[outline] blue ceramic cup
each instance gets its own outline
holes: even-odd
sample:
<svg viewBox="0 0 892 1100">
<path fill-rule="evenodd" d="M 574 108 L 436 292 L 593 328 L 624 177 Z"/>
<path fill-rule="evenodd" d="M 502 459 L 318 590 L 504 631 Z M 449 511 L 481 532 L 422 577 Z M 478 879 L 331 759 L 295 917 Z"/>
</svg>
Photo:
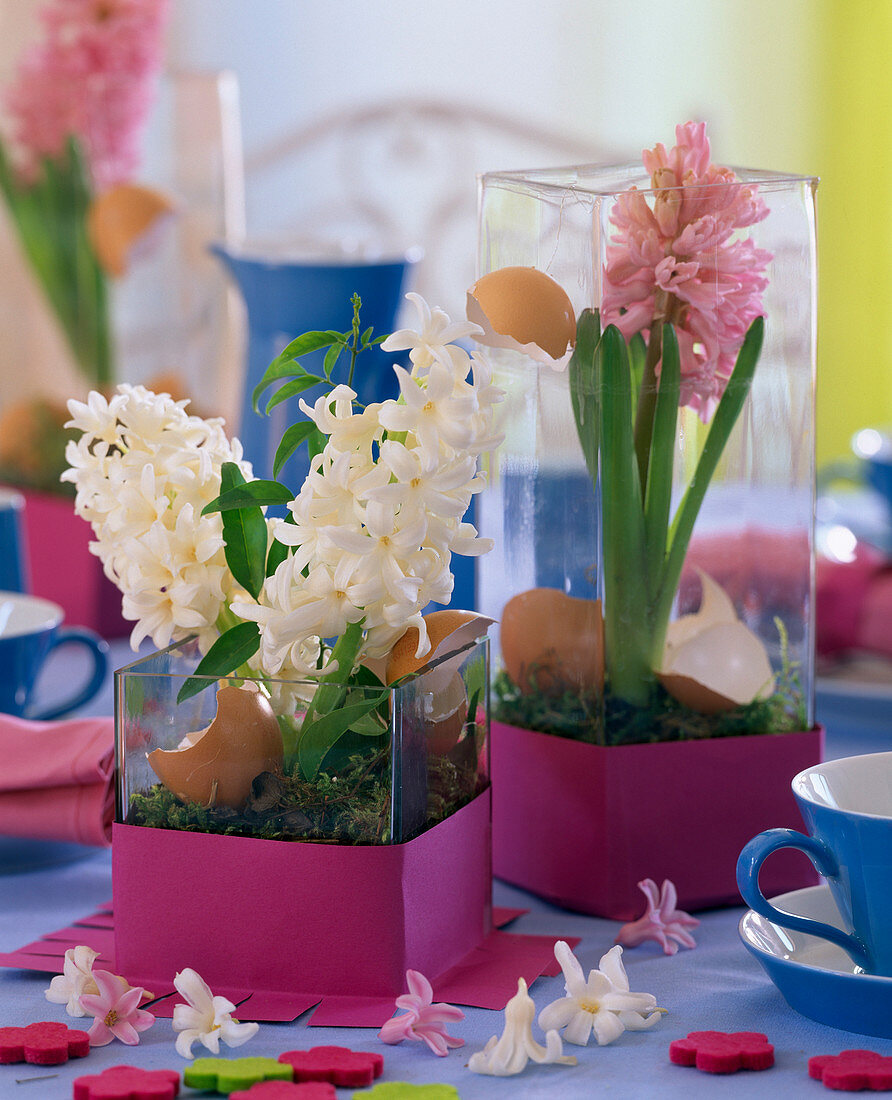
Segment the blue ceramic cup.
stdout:
<svg viewBox="0 0 892 1100">
<path fill-rule="evenodd" d="M 892 516 L 892 428 L 886 429 L 868 427 L 857 432 L 851 442 L 853 457 L 845 458 L 829 464 L 820 471 L 818 479 L 819 494 L 831 494 L 836 483 L 848 483 L 875 493 Z"/>
<path fill-rule="evenodd" d="M 8 591 L 0 591 L 0 712 L 33 719 L 45 720 L 57 718 L 84 705 L 100 690 L 108 671 L 108 644 L 86 628 L 62 628 L 63 612 L 59 606 L 45 599 Z M 86 683 L 68 698 L 36 711 L 31 708 L 33 689 L 46 659 L 51 652 L 64 645 L 79 646 L 86 650 L 90 660 L 90 672 Z"/>
<path fill-rule="evenodd" d="M 27 590 L 24 544 L 23 515 L 25 502 L 22 494 L 12 489 L 0 487 L 0 591 L 14 591 L 21 592 Z"/>
<path fill-rule="evenodd" d="M 825 939 L 843 948 L 862 971 L 892 978 L 892 751 L 832 760 L 807 769 L 796 776 L 791 785 L 809 835 L 790 829 L 770 829 L 754 837 L 743 849 L 736 868 L 739 890 L 749 907 L 775 924 Z M 848 931 L 808 918 L 780 911 L 765 899 L 758 885 L 759 868 L 770 853 L 789 846 L 803 851 L 826 880 Z"/>
</svg>

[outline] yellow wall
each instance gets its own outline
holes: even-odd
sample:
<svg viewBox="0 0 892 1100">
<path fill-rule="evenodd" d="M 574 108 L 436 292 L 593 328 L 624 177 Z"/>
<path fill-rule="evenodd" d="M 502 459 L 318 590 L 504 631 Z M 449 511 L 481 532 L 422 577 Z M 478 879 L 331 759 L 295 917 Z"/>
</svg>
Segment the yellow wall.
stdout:
<svg viewBox="0 0 892 1100">
<path fill-rule="evenodd" d="M 822 181 L 818 189 L 819 324 L 818 329 L 818 462 L 846 452 L 853 432 L 867 424 L 892 423 L 892 161 L 892 0 L 816 0 L 814 7 L 820 28 L 819 87 L 815 88 L 815 164 Z"/>
</svg>

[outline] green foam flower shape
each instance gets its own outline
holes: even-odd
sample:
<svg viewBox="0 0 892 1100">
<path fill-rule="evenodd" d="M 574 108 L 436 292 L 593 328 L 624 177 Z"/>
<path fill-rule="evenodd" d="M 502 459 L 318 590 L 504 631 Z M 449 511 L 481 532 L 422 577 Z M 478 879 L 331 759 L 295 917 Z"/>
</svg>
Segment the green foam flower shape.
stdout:
<svg viewBox="0 0 892 1100">
<path fill-rule="evenodd" d="M 237 1089 L 245 1089 L 258 1082 L 266 1080 L 293 1080 L 293 1067 L 278 1062 L 274 1059 L 265 1057 L 244 1057 L 237 1059 L 211 1058 L 199 1058 L 184 1070 L 184 1083 L 192 1088 L 218 1091 L 218 1093 L 227 1094 Z"/>
</svg>

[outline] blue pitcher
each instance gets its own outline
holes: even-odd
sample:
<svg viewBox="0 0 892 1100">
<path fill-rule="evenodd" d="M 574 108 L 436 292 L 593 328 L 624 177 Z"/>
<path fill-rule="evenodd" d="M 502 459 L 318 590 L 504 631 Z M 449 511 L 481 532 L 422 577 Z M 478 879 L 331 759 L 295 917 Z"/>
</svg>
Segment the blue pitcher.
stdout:
<svg viewBox="0 0 892 1100">
<path fill-rule="evenodd" d="M 268 416 L 253 412 L 252 394 L 270 363 L 294 337 L 311 330 L 348 331 L 352 322 L 351 296 L 356 292 L 362 300 L 361 315 L 362 330 L 373 325 L 375 336 L 393 332 L 413 259 L 407 256 L 390 260 L 287 260 L 271 258 L 214 245 L 210 249 L 220 257 L 236 281 L 246 305 L 249 337 L 239 437 L 257 478 L 272 478 L 275 450 L 285 429 L 298 418 L 297 397 L 280 404 Z M 398 385 L 392 366 L 396 358 L 376 348 L 361 354 L 352 385 L 363 404 L 398 396 Z M 305 448 L 288 462 L 278 478 L 297 492 L 309 468 Z M 323 351 L 301 357 L 301 364 L 312 373 L 322 373 Z M 345 382 L 350 358 L 343 354 L 332 377 Z M 322 392 L 316 387 L 301 395 L 311 405 Z M 265 393 L 259 406 L 263 409 L 273 389 Z"/>
</svg>

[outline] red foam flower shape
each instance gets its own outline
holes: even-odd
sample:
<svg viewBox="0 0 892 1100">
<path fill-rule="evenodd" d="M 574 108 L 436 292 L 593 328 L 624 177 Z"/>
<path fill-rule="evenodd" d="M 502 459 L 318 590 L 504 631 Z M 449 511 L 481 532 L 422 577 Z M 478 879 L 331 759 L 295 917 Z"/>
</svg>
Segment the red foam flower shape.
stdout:
<svg viewBox="0 0 892 1100">
<path fill-rule="evenodd" d="M 151 1070 L 125 1065 L 118 1065 L 107 1069 L 99 1074 L 76 1078 L 73 1084 L 73 1100 L 173 1100 L 179 1093 L 180 1076 L 175 1070 Z"/>
<path fill-rule="evenodd" d="M 834 1055 L 813 1056 L 808 1060 L 809 1077 L 822 1081 L 825 1087 L 838 1090 L 853 1091 L 867 1090 L 878 1091 L 892 1091 L 892 1058 L 869 1050 L 853 1049 Z"/>
<path fill-rule="evenodd" d="M 0 1064 L 24 1062 L 43 1066 L 62 1064 L 72 1057 L 85 1057 L 90 1051 L 90 1039 L 86 1031 L 68 1028 L 64 1023 L 44 1021 L 32 1023 L 24 1027 L 0 1027 Z"/>
<path fill-rule="evenodd" d="M 763 1070 L 774 1065 L 774 1049 L 764 1034 L 748 1031 L 731 1033 L 715 1031 L 696 1031 L 688 1034 L 687 1038 L 673 1041 L 668 1049 L 671 1063 L 686 1066 L 694 1066 L 701 1071 L 719 1074 L 728 1074 L 742 1069 Z"/>
<path fill-rule="evenodd" d="M 230 1093 L 229 1100 L 337 1100 L 334 1085 L 326 1082 L 309 1082 L 297 1083 L 282 1081 L 266 1081 L 255 1084 L 247 1090 Z"/>
<path fill-rule="evenodd" d="M 341 1046 L 318 1046 L 306 1051 L 289 1051 L 280 1055 L 278 1061 L 293 1066 L 295 1081 L 326 1081 L 340 1087 L 361 1087 L 370 1085 L 374 1078 L 379 1077 L 383 1070 L 383 1057 L 378 1053 L 355 1052 Z"/>
</svg>

